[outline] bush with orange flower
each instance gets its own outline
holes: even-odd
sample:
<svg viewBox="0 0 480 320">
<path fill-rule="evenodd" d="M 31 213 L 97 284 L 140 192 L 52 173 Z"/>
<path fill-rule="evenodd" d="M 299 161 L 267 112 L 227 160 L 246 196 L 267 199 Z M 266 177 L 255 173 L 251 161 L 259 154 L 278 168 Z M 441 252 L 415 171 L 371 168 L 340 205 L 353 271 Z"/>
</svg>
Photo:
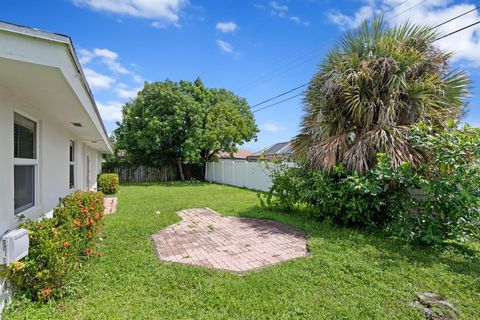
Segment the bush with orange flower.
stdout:
<svg viewBox="0 0 480 320">
<path fill-rule="evenodd" d="M 102 223 L 103 213 L 103 194 L 98 192 L 76 192 L 66 197 L 59 206 L 54 209 L 54 215 L 52 219 L 44 219 L 37 221 L 28 221 L 22 226 L 29 231 L 30 242 L 29 255 L 21 261 L 13 263 L 8 269 L 8 278 L 14 289 L 16 294 L 21 294 L 33 300 L 45 301 L 62 296 L 65 291 L 65 278 L 71 271 L 80 267 L 85 259 L 95 255 L 95 249 Z"/>
</svg>

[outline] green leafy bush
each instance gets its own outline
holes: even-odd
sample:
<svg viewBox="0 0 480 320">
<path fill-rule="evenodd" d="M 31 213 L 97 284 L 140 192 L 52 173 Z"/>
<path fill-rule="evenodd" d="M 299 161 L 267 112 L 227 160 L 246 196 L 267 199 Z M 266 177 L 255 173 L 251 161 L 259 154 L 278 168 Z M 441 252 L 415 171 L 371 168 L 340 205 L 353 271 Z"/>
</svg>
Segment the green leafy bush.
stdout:
<svg viewBox="0 0 480 320">
<path fill-rule="evenodd" d="M 108 194 L 108 195 L 117 193 L 118 192 L 119 184 L 119 179 L 118 174 L 112 173 L 103 173 L 98 176 L 97 183 L 99 190 L 101 190 L 104 194 Z"/>
<path fill-rule="evenodd" d="M 397 236 L 412 241 L 428 244 L 436 244 L 448 239 L 464 240 L 473 237 L 480 238 L 480 131 L 467 126 L 460 129 L 453 123 L 447 129 L 439 133 L 424 125 L 416 126 L 411 135 L 412 142 L 416 147 L 424 149 L 429 155 L 429 160 L 416 170 L 406 161 L 393 170 L 388 156 L 382 153 L 377 156 L 377 164 L 369 171 L 363 175 L 347 172 L 342 164 L 338 165 L 330 172 L 312 169 L 304 165 L 293 167 L 281 166 L 272 172 L 273 184 L 267 195 L 261 195 L 261 202 L 264 206 L 279 208 L 290 211 L 301 208 L 321 219 L 344 225 L 366 226 L 384 229 Z"/>
<path fill-rule="evenodd" d="M 8 267 L 8 279 L 13 286 L 16 293 L 21 294 L 33 300 L 48 300 L 61 296 L 64 292 L 64 285 L 65 277 L 73 270 L 77 269 L 85 258 L 93 255 L 103 216 L 103 194 L 98 192 L 76 192 L 66 197 L 63 203 L 54 209 L 54 217 L 50 219 L 44 218 L 37 221 L 29 221 L 21 226 L 29 231 L 30 244 L 28 256 L 20 261 L 15 262 Z"/>
<path fill-rule="evenodd" d="M 290 211 L 294 209 L 305 209 L 308 213 L 321 219 L 344 225 L 360 225 L 364 226 L 381 224 L 384 219 L 384 203 L 382 195 L 384 192 L 382 183 L 372 175 L 364 176 L 353 174 L 349 175 L 343 165 L 336 166 L 332 172 L 311 169 L 304 165 L 296 167 L 287 167 L 281 166 L 272 172 L 273 185 L 267 194 L 260 196 L 261 202 L 264 206 Z"/>
</svg>

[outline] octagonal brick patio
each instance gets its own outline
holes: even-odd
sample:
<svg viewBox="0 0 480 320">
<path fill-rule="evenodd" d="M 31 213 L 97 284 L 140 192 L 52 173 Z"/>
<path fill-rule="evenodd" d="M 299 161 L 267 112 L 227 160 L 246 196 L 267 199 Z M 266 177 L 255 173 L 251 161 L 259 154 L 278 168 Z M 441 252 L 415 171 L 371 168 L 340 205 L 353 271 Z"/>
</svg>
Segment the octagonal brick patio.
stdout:
<svg viewBox="0 0 480 320">
<path fill-rule="evenodd" d="M 183 219 L 182 221 L 158 232 L 152 236 L 160 260 L 164 261 L 194 265 L 240 273 L 280 263 L 292 259 L 307 256 L 306 234 L 291 227 L 274 221 L 245 218 L 223 216 L 208 208 L 185 209 L 176 213 Z"/>
</svg>

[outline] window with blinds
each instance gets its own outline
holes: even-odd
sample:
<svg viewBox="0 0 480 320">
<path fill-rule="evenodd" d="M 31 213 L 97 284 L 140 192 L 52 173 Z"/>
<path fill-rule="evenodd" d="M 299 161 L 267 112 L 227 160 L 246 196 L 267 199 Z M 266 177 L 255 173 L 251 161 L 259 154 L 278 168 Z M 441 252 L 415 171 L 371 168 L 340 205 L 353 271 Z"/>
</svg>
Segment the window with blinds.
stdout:
<svg viewBox="0 0 480 320">
<path fill-rule="evenodd" d="M 37 159 L 36 149 L 37 141 L 37 123 L 19 114 L 15 113 L 14 116 L 14 198 L 14 211 L 16 215 L 27 209 L 35 206 L 36 181 Z"/>
<path fill-rule="evenodd" d="M 74 188 L 75 186 L 75 142 L 71 140 L 70 142 L 69 157 L 69 186 L 70 188 Z"/>
<path fill-rule="evenodd" d="M 14 158 L 32 159 L 36 159 L 36 123 L 19 114 L 15 113 L 14 118 Z"/>
</svg>

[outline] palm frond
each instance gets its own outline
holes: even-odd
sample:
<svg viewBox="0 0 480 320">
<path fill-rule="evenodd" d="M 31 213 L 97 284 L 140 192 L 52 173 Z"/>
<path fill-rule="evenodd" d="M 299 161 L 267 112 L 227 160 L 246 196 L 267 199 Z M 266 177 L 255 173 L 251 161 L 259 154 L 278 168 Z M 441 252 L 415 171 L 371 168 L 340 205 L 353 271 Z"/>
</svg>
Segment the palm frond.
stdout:
<svg viewBox="0 0 480 320">
<path fill-rule="evenodd" d="M 387 27 L 381 15 L 369 22 L 365 22 L 356 30 L 347 32 L 319 66 L 319 70 L 310 83 L 305 96 L 304 116 L 299 134 L 294 145 L 296 153 L 305 156 L 313 167 L 329 170 L 341 161 L 348 169 L 361 173 L 367 172 L 375 162 L 376 153 L 383 152 L 390 155 L 393 166 L 398 166 L 406 160 L 416 166 L 427 158 L 425 152 L 412 147 L 409 138 L 410 127 L 420 121 L 428 123 L 438 130 L 445 127 L 450 119 L 457 120 L 464 112 L 465 102 L 470 90 L 470 82 L 466 73 L 451 68 L 448 63 L 453 54 L 437 49 L 432 42 L 439 36 L 431 27 L 406 22 L 396 27 Z"/>
</svg>

